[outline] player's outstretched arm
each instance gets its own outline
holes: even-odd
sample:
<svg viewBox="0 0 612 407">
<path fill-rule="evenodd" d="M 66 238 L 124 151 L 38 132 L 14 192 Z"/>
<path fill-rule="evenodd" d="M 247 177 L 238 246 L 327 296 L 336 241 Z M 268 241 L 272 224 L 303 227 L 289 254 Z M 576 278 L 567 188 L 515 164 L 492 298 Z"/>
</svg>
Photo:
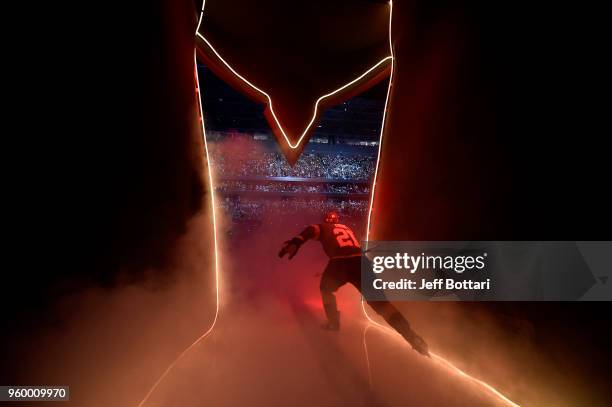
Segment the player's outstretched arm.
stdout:
<svg viewBox="0 0 612 407">
<path fill-rule="evenodd" d="M 282 247 L 278 254 L 280 258 L 284 257 L 287 253 L 289 259 L 292 259 L 297 253 L 302 244 L 311 239 L 317 239 L 319 234 L 319 225 L 310 225 L 299 234 L 290 240 L 284 242 Z"/>
<path fill-rule="evenodd" d="M 284 242 L 282 247 L 278 254 L 279 257 L 281 258 L 288 254 L 288 259 L 292 259 L 297 253 L 297 250 L 298 252 L 300 246 L 293 241 L 293 239 Z"/>
</svg>

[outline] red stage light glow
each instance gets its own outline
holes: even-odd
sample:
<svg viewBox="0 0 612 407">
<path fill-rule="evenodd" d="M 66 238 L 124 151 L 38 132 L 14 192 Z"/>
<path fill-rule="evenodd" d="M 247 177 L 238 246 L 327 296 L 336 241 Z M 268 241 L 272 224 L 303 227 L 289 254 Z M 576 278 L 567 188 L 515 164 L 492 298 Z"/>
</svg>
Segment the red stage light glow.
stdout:
<svg viewBox="0 0 612 407">
<path fill-rule="evenodd" d="M 392 37 L 392 22 L 393 2 L 389 0 L 389 47 L 390 55 L 380 61 L 358 77 L 352 80 L 341 87 L 320 97 L 315 104 L 312 118 L 296 143 L 291 143 L 274 112 L 271 97 L 264 91 L 242 76 L 222 58 L 206 38 L 198 32 L 201 23 L 205 5 L 204 0 L 197 28 L 196 33 L 210 48 L 232 73 L 250 87 L 267 98 L 273 117 L 280 129 L 288 146 L 292 149 L 298 148 L 315 120 L 320 102 L 348 88 L 357 84 L 369 74 L 387 61 L 391 62 L 391 70 L 385 103 L 379 141 L 379 147 L 371 193 L 367 222 L 366 239 L 369 240 L 372 213 L 382 145 L 390 93 L 392 85 L 395 66 Z M 144 406 L 157 387 L 165 378 L 176 364 L 192 349 L 212 332 L 218 320 L 220 307 L 220 263 L 217 238 L 217 225 L 215 209 L 214 184 L 211 169 L 201 102 L 199 81 L 197 73 L 197 61 L 194 49 L 194 63 L 196 87 L 199 109 L 199 119 L 202 124 L 202 134 L 207 162 L 207 169 L 211 195 L 212 215 L 214 242 L 216 297 L 216 309 L 213 321 L 209 328 L 178 356 L 167 368 L 151 388 L 144 398 L 138 405 L 138 407 Z M 432 359 L 452 372 L 481 386 L 507 404 L 513 407 L 519 407 L 519 405 L 513 402 L 492 386 L 466 373 L 438 354 L 430 352 Z M 366 334 L 370 325 L 374 325 L 389 334 L 398 334 L 389 328 L 378 323 L 369 316 L 362 298 L 361 304 L 363 313 L 367 321 L 363 333 L 363 340 L 369 381 L 372 385 L 371 372 L 366 340 Z"/>
</svg>

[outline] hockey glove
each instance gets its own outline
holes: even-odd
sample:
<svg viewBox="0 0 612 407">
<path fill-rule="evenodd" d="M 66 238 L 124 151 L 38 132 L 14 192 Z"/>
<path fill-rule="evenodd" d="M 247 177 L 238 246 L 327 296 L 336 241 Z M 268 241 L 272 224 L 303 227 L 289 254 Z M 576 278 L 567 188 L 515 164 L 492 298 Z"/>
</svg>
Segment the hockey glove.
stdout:
<svg viewBox="0 0 612 407">
<path fill-rule="evenodd" d="M 289 255 L 288 258 L 290 260 L 296 255 L 299 249 L 300 245 L 296 240 L 296 239 L 285 241 L 281 249 L 278 254 L 280 258 L 284 257 L 287 253 Z"/>
</svg>

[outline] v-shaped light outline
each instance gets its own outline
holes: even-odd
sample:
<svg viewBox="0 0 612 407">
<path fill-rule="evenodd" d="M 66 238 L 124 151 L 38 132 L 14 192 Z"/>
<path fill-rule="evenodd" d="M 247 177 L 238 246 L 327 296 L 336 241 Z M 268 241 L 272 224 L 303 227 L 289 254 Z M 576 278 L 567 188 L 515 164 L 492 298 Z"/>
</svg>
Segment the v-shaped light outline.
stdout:
<svg viewBox="0 0 612 407">
<path fill-rule="evenodd" d="M 391 69 L 381 126 L 377 158 L 371 192 L 366 231 L 366 245 L 369 240 L 370 226 L 374 200 L 376 183 L 381 155 L 383 138 L 387 115 L 387 111 L 395 68 L 394 63 L 392 37 L 391 33 L 392 21 L 393 1 L 389 0 L 390 8 L 388 30 L 390 55 L 379 62 L 363 74 L 357 78 L 334 91 L 320 97 L 315 104 L 313 117 L 296 144 L 292 145 L 281 126 L 273 110 L 271 97 L 265 92 L 254 85 L 236 71 L 223 59 L 206 38 L 199 33 L 205 6 L 204 0 L 195 35 L 201 37 L 225 65 L 238 77 L 252 88 L 264 95 L 268 100 L 270 110 L 288 145 L 293 149 L 298 147 L 316 118 L 318 105 L 323 100 L 351 86 L 366 76 L 387 60 L 391 60 Z M 196 50 L 194 48 L 194 59 L 195 79 L 197 92 L 199 115 L 206 158 L 208 167 L 207 169 L 211 192 L 211 205 L 213 226 L 216 302 L 215 314 L 210 327 L 178 356 L 167 368 L 149 390 L 137 407 L 144 406 L 158 386 L 181 359 L 192 349 L 207 337 L 213 330 L 218 320 L 220 311 L 220 269 L 217 236 L 216 210 L 212 172 L 210 166 L 210 159 L 206 135 L 201 98 L 201 90 L 197 70 Z M 513 407 L 521 407 L 515 403 L 489 384 L 470 375 L 457 367 L 449 361 L 436 353 L 430 352 L 433 360 L 441 364 L 452 372 L 482 386 L 506 404 Z M 370 325 L 365 326 L 363 339 L 370 382 L 371 378 L 370 364 L 365 336 L 366 328 L 373 325 L 381 329 L 384 333 L 394 336 L 399 337 L 398 333 L 372 319 L 365 308 L 365 302 L 362 296 L 361 305 L 363 313 Z"/>
<path fill-rule="evenodd" d="M 206 37 L 201 34 L 199 30 L 204 16 L 206 2 L 204 1 L 201 12 L 196 31 L 196 35 L 201 38 L 222 63 L 238 78 L 252 89 L 263 96 L 267 99 L 267 105 L 276 125 L 281 133 L 288 146 L 292 149 L 297 149 L 304 139 L 317 119 L 319 106 L 322 101 L 336 95 L 345 90 L 357 84 L 388 61 L 392 61 L 393 57 L 391 54 L 376 63 L 360 75 L 349 82 L 338 88 L 319 97 L 315 102 L 311 119 L 296 142 L 292 143 L 275 112 L 272 98 L 267 92 L 254 84 L 242 75 L 225 60 Z"/>
</svg>

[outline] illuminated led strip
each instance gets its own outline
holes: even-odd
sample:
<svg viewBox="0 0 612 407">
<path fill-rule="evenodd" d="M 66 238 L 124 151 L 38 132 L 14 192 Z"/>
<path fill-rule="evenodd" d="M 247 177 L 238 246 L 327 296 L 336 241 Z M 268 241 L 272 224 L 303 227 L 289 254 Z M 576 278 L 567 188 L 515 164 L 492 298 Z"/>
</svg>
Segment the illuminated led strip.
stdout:
<svg viewBox="0 0 612 407">
<path fill-rule="evenodd" d="M 367 332 L 372 324 L 366 324 L 364 325 L 363 336 L 363 341 L 362 339 L 364 350 L 366 363 L 368 374 L 368 378 L 369 388 L 372 389 L 373 387 L 373 382 L 372 378 L 371 367 L 369 357 L 369 353 L 367 345 L 366 336 Z"/>
<path fill-rule="evenodd" d="M 375 194 L 375 190 L 382 148 L 384 129 L 386 122 L 387 110 L 395 69 L 395 62 L 392 39 L 392 23 L 393 1 L 389 0 L 390 7 L 389 20 L 389 46 L 391 57 L 391 70 L 384 108 L 380 134 L 377 158 L 370 200 L 368 215 L 366 234 L 366 251 L 369 243 L 369 239 L 371 219 Z M 455 366 L 450 362 L 441 356 L 434 353 L 430 352 L 432 358 L 460 376 L 464 377 L 482 386 L 495 395 L 510 406 L 515 407 L 521 407 L 509 399 L 496 389 L 490 385 L 482 381 L 471 376 Z M 369 323 L 383 329 L 383 332 L 395 334 L 401 336 L 397 332 L 374 321 L 369 315 L 365 307 L 365 302 L 362 296 L 361 302 L 362 310 Z M 365 335 L 365 330 L 363 339 L 366 353 L 368 372 L 371 381 L 371 377 L 370 366 Z"/>
<path fill-rule="evenodd" d="M 197 66 L 196 51 L 194 48 L 194 70 L 196 82 L 197 101 L 199 109 L 199 117 L 202 128 L 202 135 L 207 163 L 207 169 L 210 188 L 211 204 L 213 226 L 214 248 L 215 278 L 216 305 L 214 318 L 209 328 L 188 347 L 172 362 L 154 384 L 144 398 L 137 406 L 142 407 L 148 400 L 151 395 L 174 367 L 187 353 L 211 333 L 217 321 L 220 307 L 219 271 L 220 273 L 217 236 L 217 226 L 215 204 L 214 187 L 209 152 L 207 144 L 199 81 Z"/>
<path fill-rule="evenodd" d="M 368 249 L 371 218 L 373 207 L 377 177 L 378 173 L 381 154 L 384 130 L 386 122 L 388 106 L 395 69 L 395 61 L 392 40 L 392 31 L 391 33 L 392 25 L 393 3 L 391 0 L 389 2 L 390 9 L 389 14 L 388 32 L 389 44 L 389 50 L 391 57 L 391 69 L 385 101 L 379 139 L 377 157 L 374 176 L 372 185 L 366 230 L 366 250 Z"/>
<path fill-rule="evenodd" d="M 512 407 L 520 407 L 520 405 L 515 403 L 489 384 L 470 375 L 458 368 L 441 356 L 430 351 L 429 353 L 433 360 L 438 362 L 453 372 L 467 379 L 484 387 L 508 405 Z M 378 323 L 370 318 L 367 314 L 364 307 L 363 310 L 370 323 L 382 329 L 386 333 L 399 338 L 404 342 L 403 337 L 394 330 Z M 366 346 L 366 353 L 367 351 L 367 345 L 365 345 L 365 334 L 364 336 L 364 346 Z"/>
<path fill-rule="evenodd" d="M 510 406 L 515 407 L 520 407 L 520 405 L 516 403 L 509 399 L 496 389 L 490 385 L 485 382 L 471 376 L 455 366 L 442 357 L 430 351 L 430 355 L 436 360 L 457 374 L 470 380 L 484 387 Z"/>
<path fill-rule="evenodd" d="M 318 106 L 321 101 L 340 92 L 358 82 L 382 64 L 389 60 L 391 61 L 391 70 L 384 109 L 379 142 L 379 147 L 371 195 L 368 217 L 366 236 L 366 249 L 369 238 L 370 225 L 377 177 L 382 147 L 382 142 L 390 93 L 394 71 L 394 57 L 391 32 L 393 4 L 392 0 L 389 1 L 390 10 L 389 17 L 389 39 L 390 55 L 379 62 L 357 78 L 334 91 L 320 97 L 315 104 L 313 117 L 295 145 L 291 144 L 273 110 L 271 97 L 265 92 L 254 85 L 236 71 L 223 59 L 206 38 L 199 33 L 199 28 L 201 24 L 205 5 L 204 0 L 196 31 L 196 35 L 200 37 L 226 66 L 234 74 L 252 88 L 265 96 L 268 100 L 270 110 L 289 147 L 293 149 L 298 147 L 316 118 Z M 194 48 L 194 63 L 200 119 L 202 124 L 202 134 L 206 154 L 211 197 L 214 243 L 216 303 L 215 317 L 210 327 L 172 362 L 152 387 L 144 398 L 137 406 L 142 407 L 148 400 L 151 395 L 172 369 L 188 352 L 212 332 L 218 318 L 220 305 L 219 286 L 219 261 L 217 237 L 217 226 L 215 209 L 214 186 L 210 164 L 200 93 L 199 78 L 197 72 L 196 50 Z M 442 357 L 430 351 L 433 358 L 454 372 L 479 384 L 513 407 L 520 407 L 491 386 L 486 383 L 467 374 Z M 380 328 L 385 332 L 399 335 L 398 333 L 374 321 L 368 314 L 365 308 L 365 303 L 362 297 L 361 304 L 363 313 L 369 322 Z M 370 365 L 365 335 L 367 330 L 364 330 L 363 339 L 370 383 L 372 383 Z"/>
<path fill-rule="evenodd" d="M 222 63 L 237 77 L 245 83 L 251 88 L 265 97 L 268 102 L 267 104 L 274 120 L 285 140 L 290 148 L 295 149 L 299 146 L 317 118 L 319 104 L 324 100 L 341 92 L 357 83 L 374 71 L 383 64 L 390 60 L 393 65 L 392 55 L 387 56 L 356 78 L 337 89 L 318 98 L 315 103 L 313 113 L 310 121 L 295 144 L 292 144 L 281 124 L 274 111 L 272 99 L 269 94 L 252 83 L 239 73 L 228 63 L 205 37 L 199 33 L 199 29 L 204 11 L 203 7 L 196 33 L 208 46 Z"/>
</svg>

